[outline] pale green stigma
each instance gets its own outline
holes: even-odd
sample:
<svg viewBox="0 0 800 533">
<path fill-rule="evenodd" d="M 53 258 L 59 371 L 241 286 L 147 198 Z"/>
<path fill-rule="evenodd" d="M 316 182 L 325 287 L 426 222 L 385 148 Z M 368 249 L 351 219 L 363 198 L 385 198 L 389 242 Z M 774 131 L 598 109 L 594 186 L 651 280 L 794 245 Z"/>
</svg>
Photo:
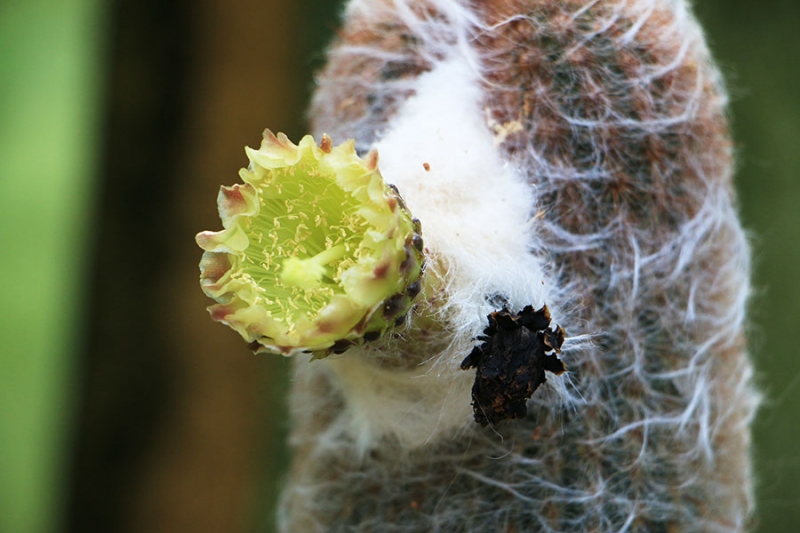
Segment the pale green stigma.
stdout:
<svg viewBox="0 0 800 533">
<path fill-rule="evenodd" d="M 280 278 L 283 283 L 290 287 L 296 287 L 307 290 L 320 288 L 323 282 L 322 279 L 328 271 L 325 266 L 333 261 L 341 258 L 346 252 L 344 245 L 339 245 L 325 250 L 314 256 L 306 259 L 302 259 L 295 257 L 290 257 L 283 261 L 280 271 Z"/>
</svg>

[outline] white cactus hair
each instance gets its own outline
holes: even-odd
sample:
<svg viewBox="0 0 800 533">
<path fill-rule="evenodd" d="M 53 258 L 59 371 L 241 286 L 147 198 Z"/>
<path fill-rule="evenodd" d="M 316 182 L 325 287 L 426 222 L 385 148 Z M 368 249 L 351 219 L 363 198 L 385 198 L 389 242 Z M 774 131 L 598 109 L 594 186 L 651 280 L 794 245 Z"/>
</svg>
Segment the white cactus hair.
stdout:
<svg viewBox="0 0 800 533">
<path fill-rule="evenodd" d="M 316 137 L 326 132 L 337 142 L 354 137 L 358 150 L 378 149 L 383 177 L 398 186 L 413 213 L 421 219 L 430 260 L 425 275 L 440 279 L 444 301 L 439 311 L 446 328 L 428 336 L 411 333 L 321 361 L 297 361 L 291 401 L 293 464 L 281 502 L 280 526 L 283 531 L 414 532 L 420 531 L 673 532 L 746 530 L 753 506 L 749 427 L 759 402 L 743 335 L 749 287 L 749 248 L 737 215 L 731 179 L 733 157 L 726 116 L 726 95 L 699 28 L 683 0 L 351 0 L 345 9 L 343 27 L 320 76 L 310 113 Z M 483 428 L 471 420 L 470 389 L 474 373 L 459 369 L 499 299 L 513 309 L 546 303 L 568 334 L 562 355 L 569 373 L 549 378 L 528 403 L 528 417 Z"/>
</svg>

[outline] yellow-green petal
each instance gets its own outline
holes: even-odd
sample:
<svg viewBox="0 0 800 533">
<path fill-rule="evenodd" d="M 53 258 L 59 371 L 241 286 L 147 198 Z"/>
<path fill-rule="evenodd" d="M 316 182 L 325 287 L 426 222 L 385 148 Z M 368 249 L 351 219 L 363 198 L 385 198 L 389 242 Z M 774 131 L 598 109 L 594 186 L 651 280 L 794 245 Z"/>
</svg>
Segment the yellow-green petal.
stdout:
<svg viewBox="0 0 800 533">
<path fill-rule="evenodd" d="M 326 135 L 318 146 L 310 135 L 295 145 L 283 135 L 266 131 L 260 150 L 245 149 L 251 165 L 239 173 L 244 183 L 222 188 L 217 200 L 223 231 L 198 233 L 196 241 L 205 251 L 200 264 L 202 290 L 218 303 L 209 308 L 213 319 L 225 323 L 240 333 L 255 350 L 289 354 L 304 350 L 323 356 L 336 345 L 362 342 L 366 333 L 373 338 L 385 332 L 410 309 L 412 299 L 419 291 L 419 280 L 423 268 L 419 222 L 412 218 L 395 188 L 386 185 L 377 168 L 377 153 L 371 152 L 364 160 L 356 154 L 352 140 L 334 147 Z"/>
</svg>

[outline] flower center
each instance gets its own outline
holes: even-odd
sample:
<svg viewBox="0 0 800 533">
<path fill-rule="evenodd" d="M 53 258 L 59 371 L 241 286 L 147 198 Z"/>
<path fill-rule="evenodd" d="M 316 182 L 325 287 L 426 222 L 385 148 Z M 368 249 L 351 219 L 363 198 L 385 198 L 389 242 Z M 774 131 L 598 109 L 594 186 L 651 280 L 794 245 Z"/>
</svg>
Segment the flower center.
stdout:
<svg viewBox="0 0 800 533">
<path fill-rule="evenodd" d="M 271 170 L 269 178 L 264 180 L 256 187 L 260 206 L 259 215 L 245 218 L 246 233 L 250 244 L 244 252 L 241 275 L 250 279 L 259 290 L 257 303 L 265 307 L 271 316 L 283 320 L 291 330 L 301 316 L 312 321 L 334 294 L 344 294 L 341 275 L 358 261 L 358 250 L 368 223 L 358 213 L 359 206 L 355 199 L 333 183 L 330 177 L 320 176 L 319 170 L 308 165 L 301 164 L 288 168 Z"/>
</svg>

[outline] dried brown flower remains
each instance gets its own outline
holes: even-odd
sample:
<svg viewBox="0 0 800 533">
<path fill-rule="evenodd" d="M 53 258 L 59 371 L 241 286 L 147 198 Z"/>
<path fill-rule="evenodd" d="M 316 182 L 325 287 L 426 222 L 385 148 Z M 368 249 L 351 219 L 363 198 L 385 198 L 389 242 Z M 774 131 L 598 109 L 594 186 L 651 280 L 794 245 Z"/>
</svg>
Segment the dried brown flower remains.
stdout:
<svg viewBox="0 0 800 533">
<path fill-rule="evenodd" d="M 484 427 L 489 423 L 495 425 L 503 420 L 522 418 L 527 415 L 526 402 L 540 385 L 546 381 L 545 370 L 559 375 L 567 369 L 558 356 L 566 334 L 561 326 L 551 327 L 551 316 L 546 305 L 536 311 L 528 304 L 518 315 L 506 309 L 491 313 L 488 317 L 489 323 L 480 339 L 482 343 L 475 347 L 460 365 L 462 369 L 476 368 L 476 376 L 472 391 L 472 403 L 475 420 Z"/>
</svg>

